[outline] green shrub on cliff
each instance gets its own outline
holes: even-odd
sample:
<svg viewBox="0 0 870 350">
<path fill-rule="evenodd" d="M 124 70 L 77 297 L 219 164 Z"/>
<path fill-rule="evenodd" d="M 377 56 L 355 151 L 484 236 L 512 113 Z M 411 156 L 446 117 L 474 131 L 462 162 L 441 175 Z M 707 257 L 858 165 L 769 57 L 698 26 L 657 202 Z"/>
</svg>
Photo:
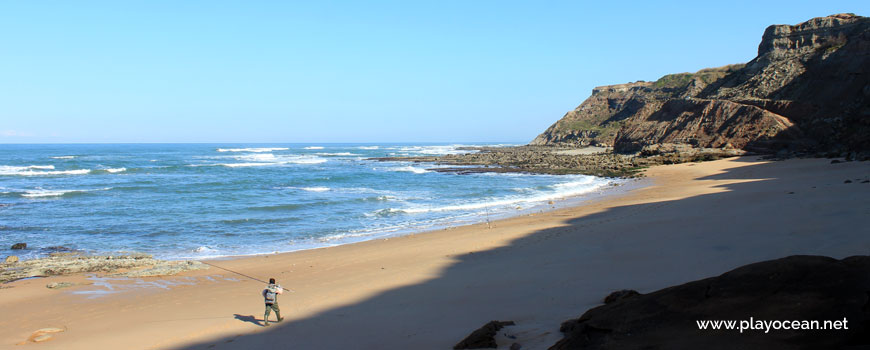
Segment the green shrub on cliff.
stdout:
<svg viewBox="0 0 870 350">
<path fill-rule="evenodd" d="M 694 74 L 690 73 L 678 73 L 676 74 L 672 74 L 666 75 L 656 81 L 653 86 L 660 89 L 663 88 L 680 88 L 685 87 L 688 83 L 692 81 Z"/>
</svg>

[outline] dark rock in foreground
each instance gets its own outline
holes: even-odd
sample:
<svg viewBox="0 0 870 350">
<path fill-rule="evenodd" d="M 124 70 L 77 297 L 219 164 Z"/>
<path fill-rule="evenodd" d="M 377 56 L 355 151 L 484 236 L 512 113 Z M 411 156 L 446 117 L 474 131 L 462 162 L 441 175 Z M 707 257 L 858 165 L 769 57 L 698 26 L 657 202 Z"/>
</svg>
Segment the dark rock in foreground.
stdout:
<svg viewBox="0 0 870 350">
<path fill-rule="evenodd" d="M 610 304 L 614 302 L 626 299 L 632 297 L 640 295 L 641 294 L 634 290 L 621 290 L 610 293 L 604 300 L 604 304 Z"/>
<path fill-rule="evenodd" d="M 470 349 L 493 348 L 498 348 L 494 338 L 498 331 L 505 326 L 515 325 L 514 321 L 491 321 L 473 332 L 467 337 L 453 347 L 453 349 Z"/>
<path fill-rule="evenodd" d="M 692 282 L 646 294 L 618 300 L 589 310 L 578 319 L 563 322 L 561 330 L 566 336 L 549 349 L 821 349 L 866 348 L 870 346 L 870 256 L 857 256 L 840 260 L 817 256 L 793 256 L 785 258 L 747 265 L 728 272 L 720 276 Z M 768 321 L 840 321 L 847 320 L 844 325 L 849 329 L 831 330 L 770 330 L 746 329 L 742 333 L 738 330 L 700 330 L 696 320 L 737 320 L 737 325 L 750 319 Z"/>
<path fill-rule="evenodd" d="M 11 246 L 11 249 L 16 250 L 26 249 L 27 245 L 26 243 L 16 243 Z"/>
</svg>

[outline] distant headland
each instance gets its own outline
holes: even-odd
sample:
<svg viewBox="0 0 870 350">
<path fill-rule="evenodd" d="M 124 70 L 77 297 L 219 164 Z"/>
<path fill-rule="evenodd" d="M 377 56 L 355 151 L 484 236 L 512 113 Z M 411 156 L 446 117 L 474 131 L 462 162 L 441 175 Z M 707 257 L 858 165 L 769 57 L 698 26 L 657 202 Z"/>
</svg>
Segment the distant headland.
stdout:
<svg viewBox="0 0 870 350">
<path fill-rule="evenodd" d="M 835 157 L 862 160 L 870 158 L 870 38 L 870 18 L 850 13 L 817 18 L 795 25 L 771 25 L 763 34 L 756 58 L 747 63 L 704 69 L 697 72 L 666 75 L 654 82 L 639 82 L 596 87 L 590 97 L 539 135 L 527 146 L 509 149 L 503 148 L 482 149 L 479 153 L 438 157 L 415 157 L 407 160 L 482 167 L 456 171 L 513 171 L 551 173 L 579 173 L 609 176 L 633 175 L 639 167 L 710 159 L 747 154 L 767 154 L 783 158 L 797 156 Z M 570 150 L 588 147 L 597 152 L 575 152 Z"/>
</svg>

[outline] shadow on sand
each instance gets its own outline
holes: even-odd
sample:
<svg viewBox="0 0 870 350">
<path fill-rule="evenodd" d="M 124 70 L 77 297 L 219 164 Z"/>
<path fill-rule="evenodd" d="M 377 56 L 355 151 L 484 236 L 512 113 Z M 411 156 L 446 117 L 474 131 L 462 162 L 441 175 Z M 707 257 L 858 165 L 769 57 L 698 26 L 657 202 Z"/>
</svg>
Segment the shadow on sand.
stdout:
<svg viewBox="0 0 870 350">
<path fill-rule="evenodd" d="M 256 319 L 253 315 L 249 315 L 247 316 L 238 314 L 234 314 L 234 318 L 241 321 L 251 323 L 260 326 L 264 326 L 261 319 Z"/>
<path fill-rule="evenodd" d="M 558 337 L 559 322 L 576 317 L 599 303 L 612 290 L 631 288 L 643 293 L 719 274 L 745 264 L 797 254 L 824 255 L 839 258 L 870 253 L 870 184 L 853 180 L 870 175 L 870 163 L 829 164 L 829 160 L 814 159 L 737 167 L 699 180 L 747 180 L 718 187 L 723 191 L 675 200 L 660 200 L 640 204 L 612 207 L 606 211 L 566 220 L 563 226 L 537 231 L 502 247 L 453 257 L 455 262 L 425 282 L 389 290 L 353 304 L 330 309 L 307 318 L 285 322 L 262 332 L 207 341 L 184 349 L 245 349 L 266 346 L 299 349 L 448 349 L 471 332 L 490 320 L 511 320 L 531 331 L 525 337 L 541 336 Z M 767 178 L 771 167 L 778 167 L 777 174 L 788 174 L 787 178 Z M 262 325 L 255 317 L 235 315 L 241 321 Z M 291 296 L 283 305 L 291 316 L 294 302 Z M 824 166 L 825 172 L 809 171 Z"/>
</svg>

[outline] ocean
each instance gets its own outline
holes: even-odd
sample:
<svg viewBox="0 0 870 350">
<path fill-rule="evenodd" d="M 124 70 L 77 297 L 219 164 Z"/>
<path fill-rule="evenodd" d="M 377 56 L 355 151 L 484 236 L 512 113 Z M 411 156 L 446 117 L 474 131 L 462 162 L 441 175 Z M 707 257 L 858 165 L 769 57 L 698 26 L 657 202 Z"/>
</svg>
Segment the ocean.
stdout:
<svg viewBox="0 0 870 350">
<path fill-rule="evenodd" d="M 0 254 L 29 259 L 67 248 L 92 253 L 143 252 L 164 259 L 198 259 L 294 251 L 388 237 L 532 213 L 565 204 L 565 200 L 579 200 L 625 181 L 581 175 L 481 174 L 462 175 L 429 171 L 438 165 L 367 160 L 372 157 L 438 155 L 467 152 L 454 144 L 88 144 L 0 145 Z M 27 250 L 10 250 L 18 242 L 27 243 Z"/>
</svg>

